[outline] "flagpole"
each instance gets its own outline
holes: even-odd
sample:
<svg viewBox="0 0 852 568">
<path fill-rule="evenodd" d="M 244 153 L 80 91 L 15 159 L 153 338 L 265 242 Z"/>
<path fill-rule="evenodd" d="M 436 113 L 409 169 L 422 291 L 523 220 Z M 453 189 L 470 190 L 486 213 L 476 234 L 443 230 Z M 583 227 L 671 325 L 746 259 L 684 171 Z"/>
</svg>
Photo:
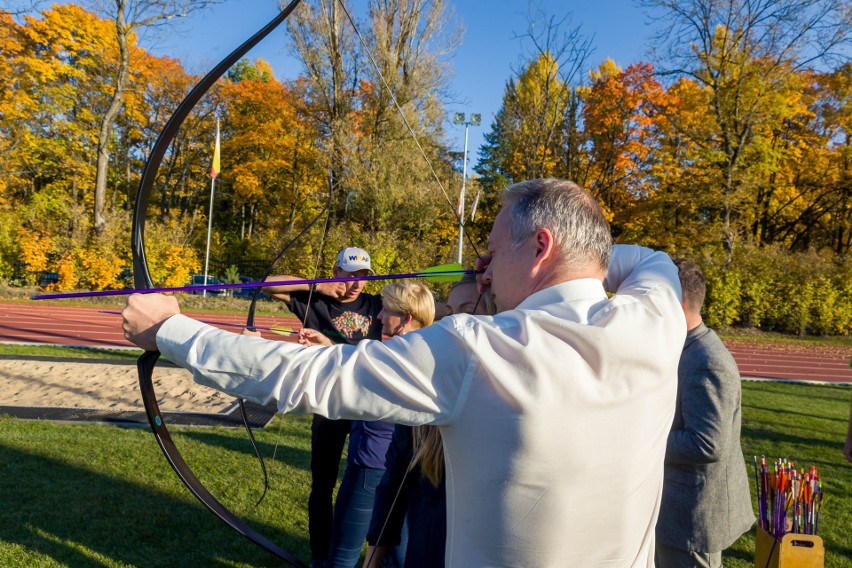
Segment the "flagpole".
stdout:
<svg viewBox="0 0 852 568">
<path fill-rule="evenodd" d="M 206 247 L 204 270 L 204 285 L 208 284 L 208 273 L 211 235 L 215 185 L 215 181 L 218 174 L 220 166 L 219 162 L 220 158 L 220 139 L 219 120 L 217 117 L 216 130 L 216 135 L 213 162 L 211 168 L 211 189 L 208 219 L 208 225 Z M 205 288 L 202 293 L 205 298 L 207 290 Z"/>
</svg>

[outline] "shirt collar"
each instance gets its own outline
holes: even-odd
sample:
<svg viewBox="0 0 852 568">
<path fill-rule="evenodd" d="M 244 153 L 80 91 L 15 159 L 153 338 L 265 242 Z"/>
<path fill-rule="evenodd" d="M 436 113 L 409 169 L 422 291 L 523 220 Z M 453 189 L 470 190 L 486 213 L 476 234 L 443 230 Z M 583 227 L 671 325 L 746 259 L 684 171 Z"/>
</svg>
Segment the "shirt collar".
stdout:
<svg viewBox="0 0 852 568">
<path fill-rule="evenodd" d="M 569 302 L 581 300 L 605 300 L 607 296 L 601 281 L 593 278 L 582 278 L 561 283 L 536 292 L 525 299 L 516 309 L 537 309 L 543 306 L 556 303 Z"/>
<path fill-rule="evenodd" d="M 684 348 L 689 345 L 698 338 L 706 334 L 709 330 L 703 322 L 696 327 L 688 331 L 685 340 Z"/>
</svg>

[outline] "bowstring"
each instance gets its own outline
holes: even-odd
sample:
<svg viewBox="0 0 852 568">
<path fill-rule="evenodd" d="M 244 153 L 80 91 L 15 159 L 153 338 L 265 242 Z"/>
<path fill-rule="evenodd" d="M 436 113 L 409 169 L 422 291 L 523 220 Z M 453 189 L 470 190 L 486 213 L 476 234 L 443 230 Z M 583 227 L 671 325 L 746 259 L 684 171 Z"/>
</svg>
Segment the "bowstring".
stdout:
<svg viewBox="0 0 852 568">
<path fill-rule="evenodd" d="M 334 182 L 331 170 L 329 167 L 328 174 L 329 200 L 328 199 L 326 215 L 314 269 L 314 279 L 318 275 L 331 214 L 331 205 L 333 193 Z M 306 304 L 305 313 L 301 322 L 303 330 L 306 326 L 310 308 L 315 289 L 315 285 L 310 285 Z M 279 421 L 279 426 L 273 451 L 271 461 L 275 461 L 280 442 L 284 421 L 283 417 Z"/>
<path fill-rule="evenodd" d="M 459 224 L 463 225 L 462 217 L 454 206 L 445 188 L 409 122 L 390 85 L 375 60 L 365 41 L 346 6 L 343 0 L 337 1 L 352 26 L 353 30 L 387 92 L 409 133 L 414 141 L 430 172 L 451 210 L 454 217 Z M 369 566 L 385 530 L 391 514 L 401 493 L 403 485 L 408 475 L 415 465 L 416 453 L 409 462 L 401 484 L 394 497 L 389 512 L 384 521 L 378 537 L 376 547 L 365 562 L 365 566 Z M 463 233 L 477 258 L 481 256 L 468 230 Z M 482 295 L 476 300 L 478 305 Z"/>
<path fill-rule="evenodd" d="M 307 225 L 280 250 L 268 267 L 260 281 L 264 281 L 275 271 L 275 266 L 298 240 L 308 232 L 319 220 L 325 213 L 325 222 L 321 240 L 320 251 L 318 255 L 316 272 L 318 268 L 327 229 L 333 196 L 333 187 L 330 182 L 328 198 L 324 207 L 317 216 L 312 219 Z M 243 399 L 238 397 L 239 408 L 254 452 L 260 463 L 264 484 L 263 491 L 255 506 L 259 505 L 264 500 L 269 488 L 267 468 L 261 453 L 256 444 L 251 427 L 248 420 L 246 408 Z M 247 318 L 246 329 L 254 331 L 254 318 L 256 305 L 260 292 L 260 287 L 254 289 Z M 272 458 L 274 462 L 279 443 L 281 431 L 283 426 L 283 419 L 281 419 Z M 307 303 L 310 304 L 310 295 Z"/>
<path fill-rule="evenodd" d="M 459 224 L 463 225 L 462 217 L 455 208 L 445 188 L 409 122 L 390 85 L 379 67 L 354 21 L 343 0 L 337 1 L 351 25 L 355 34 L 363 48 L 374 69 L 388 93 L 404 124 L 413 139 L 431 174 L 438 186 L 451 210 L 454 217 Z M 481 256 L 469 232 L 465 230 L 464 234 L 474 253 L 477 257 Z"/>
</svg>

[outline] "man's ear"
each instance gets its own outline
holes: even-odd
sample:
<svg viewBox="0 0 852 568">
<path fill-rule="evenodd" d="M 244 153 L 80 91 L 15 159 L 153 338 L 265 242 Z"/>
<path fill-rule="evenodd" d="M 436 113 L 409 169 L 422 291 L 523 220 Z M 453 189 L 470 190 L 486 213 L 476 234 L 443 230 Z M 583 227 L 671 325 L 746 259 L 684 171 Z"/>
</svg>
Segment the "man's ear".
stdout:
<svg viewBox="0 0 852 568">
<path fill-rule="evenodd" d="M 534 267 L 538 267 L 543 263 L 552 259 L 556 251 L 556 246 L 555 239 L 552 233 L 549 229 L 544 228 L 538 230 L 534 236 L 535 242 L 535 253 Z"/>
</svg>

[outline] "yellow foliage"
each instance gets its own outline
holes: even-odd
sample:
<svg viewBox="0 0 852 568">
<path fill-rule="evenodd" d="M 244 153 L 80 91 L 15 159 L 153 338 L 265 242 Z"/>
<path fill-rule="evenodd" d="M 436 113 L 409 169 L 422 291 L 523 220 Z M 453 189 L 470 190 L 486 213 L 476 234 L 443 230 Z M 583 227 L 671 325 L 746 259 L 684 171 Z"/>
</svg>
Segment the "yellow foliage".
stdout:
<svg viewBox="0 0 852 568">
<path fill-rule="evenodd" d="M 52 238 L 22 227 L 17 230 L 17 240 L 20 261 L 26 264 L 26 272 L 36 281 L 38 281 L 40 274 L 48 268 L 48 255 L 53 251 L 55 244 Z"/>
<path fill-rule="evenodd" d="M 66 291 L 75 289 L 79 283 L 80 277 L 80 271 L 75 253 L 69 251 L 63 254 L 56 265 L 56 271 L 59 276 L 58 282 L 52 286 L 61 291 Z"/>
<path fill-rule="evenodd" d="M 559 77 L 559 63 L 545 51 L 520 74 L 516 83 L 510 82 L 504 95 L 503 112 L 512 118 L 514 128 L 507 133 L 508 160 L 504 167 L 519 179 L 551 176 L 555 174 L 561 157 L 557 143 L 560 138 L 559 132 L 563 124 L 566 110 L 571 102 L 572 88 Z"/>
<path fill-rule="evenodd" d="M 623 71 L 611 58 L 607 57 L 605 61 L 600 64 L 597 70 L 592 69 L 588 72 L 590 80 L 593 83 L 619 75 Z M 584 90 L 588 91 L 588 87 Z"/>
<path fill-rule="evenodd" d="M 111 288 L 118 288 L 118 277 L 121 270 L 122 262 L 112 254 L 99 248 L 87 248 L 80 252 L 80 261 L 85 270 L 85 275 L 90 287 L 96 290 L 101 290 Z"/>
<path fill-rule="evenodd" d="M 181 246 L 171 246 L 166 250 L 164 267 L 168 275 L 163 283 L 165 287 L 177 287 L 185 285 L 190 279 L 190 274 L 200 271 L 200 263 L 197 258 L 194 250 L 189 247 Z"/>
</svg>

